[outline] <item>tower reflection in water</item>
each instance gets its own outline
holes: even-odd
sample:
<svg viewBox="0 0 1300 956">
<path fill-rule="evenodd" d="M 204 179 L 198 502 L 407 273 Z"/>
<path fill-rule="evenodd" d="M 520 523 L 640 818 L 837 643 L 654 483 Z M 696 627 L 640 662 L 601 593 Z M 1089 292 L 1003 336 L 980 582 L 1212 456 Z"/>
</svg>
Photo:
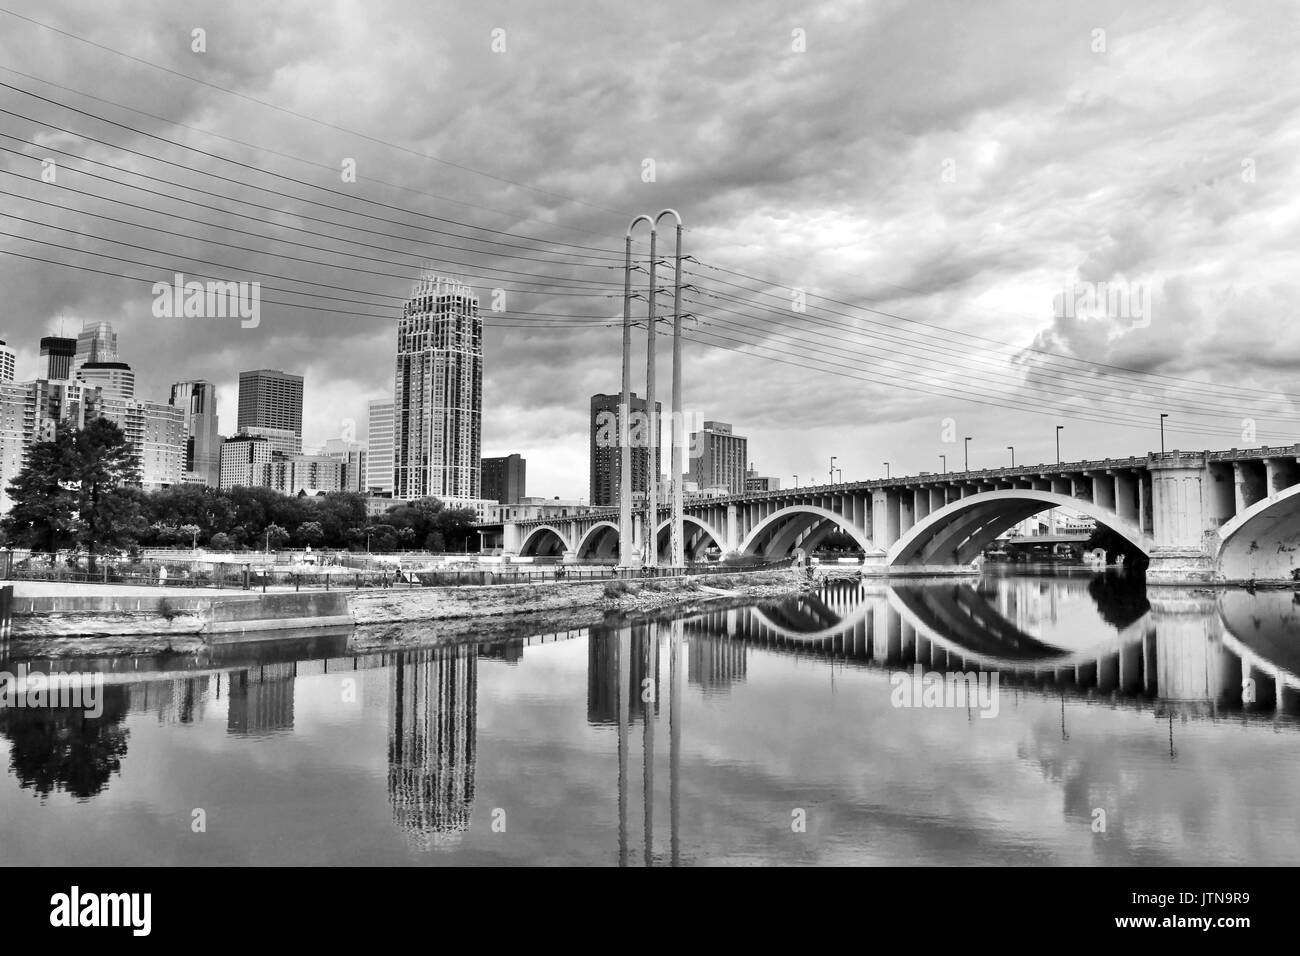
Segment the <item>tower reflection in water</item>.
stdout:
<svg viewBox="0 0 1300 956">
<path fill-rule="evenodd" d="M 413 847 L 424 849 L 469 830 L 474 797 L 477 671 L 478 648 L 470 644 L 399 652 L 389 658 L 388 792 L 395 824 Z"/>
<path fill-rule="evenodd" d="M 682 692 L 686 677 L 706 695 L 724 693 L 736 681 L 744 681 L 747 670 L 746 645 L 727 632 L 717 634 L 699 625 L 700 617 L 679 617 L 669 621 L 651 620 L 619 627 L 592 627 L 588 650 L 588 723 L 617 726 L 618 864 L 625 867 L 632 861 L 629 782 L 632 773 L 630 754 L 635 723 L 641 723 L 642 859 L 647 867 L 664 861 L 655 854 L 655 814 L 656 727 L 662 713 L 664 654 L 667 658 L 669 807 L 668 862 L 676 867 L 681 861 L 680 824 L 680 780 L 683 721 Z"/>
</svg>

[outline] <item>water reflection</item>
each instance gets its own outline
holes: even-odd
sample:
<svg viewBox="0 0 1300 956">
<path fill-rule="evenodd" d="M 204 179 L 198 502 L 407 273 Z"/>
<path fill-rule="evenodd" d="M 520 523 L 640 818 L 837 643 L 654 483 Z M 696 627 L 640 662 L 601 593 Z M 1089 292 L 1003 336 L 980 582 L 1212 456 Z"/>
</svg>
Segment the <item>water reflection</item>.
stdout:
<svg viewBox="0 0 1300 956">
<path fill-rule="evenodd" d="M 132 718 L 170 729 L 223 724 L 228 748 L 253 748 L 320 734 L 321 694 L 304 696 L 304 681 L 332 675 L 355 676 L 386 740 L 382 794 L 369 800 L 385 814 L 384 827 L 415 853 L 461 847 L 472 830 L 489 830 L 497 798 L 476 808 L 476 779 L 482 771 L 481 747 L 506 746 L 499 735 L 481 743 L 480 664 L 527 687 L 530 647 L 558 641 L 579 641 L 574 704 L 579 731 L 546 724 L 542 733 L 569 738 L 553 774 L 577 773 L 578 753 L 595 757 L 589 813 L 599 817 L 602 798 L 610 803 L 609 831 L 599 833 L 610 862 L 648 865 L 682 863 L 683 783 L 699 804 L 701 789 L 717 786 L 709 800 L 725 807 L 732 768 L 782 754 L 751 711 L 731 709 L 755 687 L 788 700 L 790 726 L 830 721 L 819 691 L 793 679 L 811 663 L 831 678 L 850 669 L 996 672 L 1011 692 L 1046 699 L 1050 726 L 1027 721 L 1017 757 L 1062 786 L 1066 818 L 1086 823 L 1103 793 L 1134 786 L 1103 748 L 1064 748 L 1085 716 L 1065 702 L 1103 702 L 1113 711 L 1148 711 L 1169 724 L 1163 760 L 1178 759 L 1177 723 L 1234 719 L 1245 729 L 1294 733 L 1300 706 L 1300 603 L 1293 592 L 1225 592 L 1172 588 L 1145 590 L 1119 575 L 1078 575 L 1039 579 L 1001 575 L 970 582 L 836 583 L 796 600 L 669 614 L 558 634 L 520 636 L 490 644 L 466 642 L 377 654 L 351 654 L 347 633 L 287 642 L 214 646 L 198 656 L 24 663 L 34 670 L 97 670 L 105 677 L 104 714 L 95 720 L 69 710 L 0 708 L 0 734 L 8 743 L 9 771 L 19 787 L 45 799 L 60 790 L 83 802 L 104 793 L 127 762 Z M 905 789 L 925 753 L 896 766 L 875 751 L 859 758 L 887 768 Z M 860 757 L 825 722 L 827 755 L 848 766 Z M 527 699 L 496 697 L 496 713 L 531 713 Z M 699 746 L 729 739 L 736 750 L 711 754 L 703 774 Z"/>
<path fill-rule="evenodd" d="M 446 836 L 469 830 L 474 798 L 477 673 L 477 647 L 462 645 L 397 653 L 390 665 L 390 693 L 388 751 L 388 787 L 394 822 L 414 846 L 428 848 Z"/>
</svg>

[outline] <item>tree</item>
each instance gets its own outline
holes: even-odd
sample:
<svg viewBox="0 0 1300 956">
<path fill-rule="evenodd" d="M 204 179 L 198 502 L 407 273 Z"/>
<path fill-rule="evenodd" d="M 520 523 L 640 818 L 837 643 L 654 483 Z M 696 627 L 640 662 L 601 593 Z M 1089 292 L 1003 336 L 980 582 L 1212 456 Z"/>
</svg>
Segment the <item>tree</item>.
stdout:
<svg viewBox="0 0 1300 956">
<path fill-rule="evenodd" d="M 209 542 L 209 548 L 213 550 L 226 551 L 235 549 L 238 545 L 231 537 L 224 533 L 218 532 L 212 536 Z"/>
<path fill-rule="evenodd" d="M 277 550 L 290 540 L 290 534 L 281 526 L 273 523 L 267 526 L 263 531 L 264 539 L 267 543 L 267 547 L 272 550 Z"/>
<path fill-rule="evenodd" d="M 185 524 L 178 529 L 182 534 L 187 535 L 191 538 L 191 549 L 197 548 L 197 537 L 202 530 L 198 525 L 192 524 Z"/>
<path fill-rule="evenodd" d="M 319 521 L 307 521 L 298 526 L 296 536 L 299 542 L 308 546 L 318 546 L 325 538 L 324 529 Z"/>
<path fill-rule="evenodd" d="M 121 429 L 112 421 L 100 418 L 77 430 L 66 424 L 60 425 L 53 441 L 34 444 L 8 492 L 14 504 L 4 522 L 5 530 L 18 542 L 50 551 L 77 546 L 87 548 L 93 571 L 97 554 L 109 548 L 133 545 L 148 529 L 144 494 L 138 489 L 139 475 L 130 445 Z"/>
<path fill-rule="evenodd" d="M 80 527 L 76 492 L 72 486 L 79 474 L 75 433 L 70 428 L 60 427 L 53 441 L 35 443 L 30 450 L 26 462 L 7 490 L 13 504 L 3 523 L 5 531 L 16 544 L 29 547 L 34 551 L 53 552 L 74 546 Z"/>
</svg>

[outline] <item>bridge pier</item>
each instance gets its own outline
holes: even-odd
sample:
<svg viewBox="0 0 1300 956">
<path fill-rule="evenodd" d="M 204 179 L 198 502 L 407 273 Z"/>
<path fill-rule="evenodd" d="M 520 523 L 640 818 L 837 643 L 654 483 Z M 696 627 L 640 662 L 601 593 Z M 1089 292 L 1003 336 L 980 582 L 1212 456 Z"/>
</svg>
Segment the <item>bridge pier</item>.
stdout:
<svg viewBox="0 0 1300 956">
<path fill-rule="evenodd" d="M 1209 539 L 1214 533 L 1210 528 L 1206 484 L 1209 468 L 1204 453 L 1183 453 L 1177 451 L 1161 456 L 1152 456 L 1148 464 L 1152 477 L 1152 519 L 1155 547 L 1150 557 L 1147 578 L 1150 583 L 1181 583 L 1213 580 L 1215 575 L 1214 558 Z"/>
</svg>

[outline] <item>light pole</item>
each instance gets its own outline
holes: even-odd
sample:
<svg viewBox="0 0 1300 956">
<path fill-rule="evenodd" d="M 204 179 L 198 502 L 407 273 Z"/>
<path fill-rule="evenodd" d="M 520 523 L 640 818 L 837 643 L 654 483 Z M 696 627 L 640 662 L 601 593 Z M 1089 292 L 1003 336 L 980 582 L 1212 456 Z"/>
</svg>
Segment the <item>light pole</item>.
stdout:
<svg viewBox="0 0 1300 956">
<path fill-rule="evenodd" d="M 973 439 L 969 436 L 964 438 L 964 470 L 969 473 L 969 442 Z"/>
<path fill-rule="evenodd" d="M 831 456 L 830 461 L 830 472 L 828 480 L 830 484 L 834 484 L 834 479 L 836 456 Z"/>
<path fill-rule="evenodd" d="M 884 467 L 886 471 L 886 479 L 888 480 L 890 477 L 890 463 L 886 461 L 887 462 L 883 462 Z"/>
<path fill-rule="evenodd" d="M 798 475 L 796 474 L 793 476 L 794 480 L 794 488 L 798 489 Z"/>
<path fill-rule="evenodd" d="M 1061 464 L 1060 443 L 1060 433 L 1064 426 L 1058 424 L 1055 428 L 1056 451 L 1057 463 L 1059 465 Z"/>
<path fill-rule="evenodd" d="M 632 503 L 632 457 L 630 439 L 631 347 L 632 331 L 631 312 L 632 234 L 637 224 L 643 220 L 653 226 L 652 220 L 647 215 L 638 215 L 629 223 L 625 243 L 625 275 L 623 321 L 621 402 L 619 408 L 620 475 L 619 514 L 619 566 L 625 568 L 633 566 L 634 558 Z"/>
<path fill-rule="evenodd" d="M 674 209 L 664 209 L 656 218 L 656 223 L 666 215 L 672 215 L 676 220 L 672 378 L 671 518 L 670 523 L 670 564 L 676 568 L 685 568 L 684 541 L 684 506 L 682 484 L 685 439 L 682 403 L 682 313 L 681 307 L 682 283 L 682 237 L 683 229 L 681 216 Z"/>
<path fill-rule="evenodd" d="M 946 454 L 940 454 L 939 456 L 941 459 L 942 467 L 942 471 L 945 476 L 947 472 L 946 459 Z"/>
<path fill-rule="evenodd" d="M 1170 416 L 1166 413 L 1161 413 L 1159 417 L 1160 419 L 1161 452 L 1162 456 L 1165 452 L 1164 427 L 1164 419 Z"/>
<path fill-rule="evenodd" d="M 1015 466 L 1015 451 L 1014 446 L 1006 446 L 1011 453 L 1011 467 L 1014 468 Z"/>
<path fill-rule="evenodd" d="M 842 472 L 842 468 L 836 468 L 837 475 L 837 479 L 838 483 L 843 483 Z"/>
</svg>

